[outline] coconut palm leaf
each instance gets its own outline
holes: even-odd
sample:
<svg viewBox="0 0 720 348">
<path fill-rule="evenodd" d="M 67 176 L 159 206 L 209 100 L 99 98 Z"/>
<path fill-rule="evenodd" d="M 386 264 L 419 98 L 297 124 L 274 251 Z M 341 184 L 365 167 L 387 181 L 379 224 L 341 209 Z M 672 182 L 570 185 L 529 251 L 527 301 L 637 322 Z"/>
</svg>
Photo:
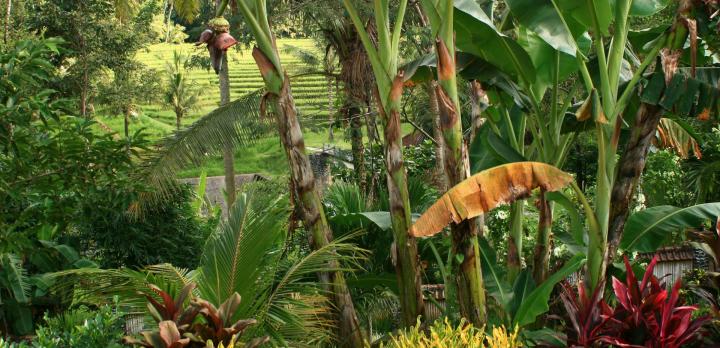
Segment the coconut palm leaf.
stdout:
<svg viewBox="0 0 720 348">
<path fill-rule="evenodd" d="M 187 165 L 200 165 L 208 156 L 220 153 L 226 147 L 236 147 L 249 144 L 263 136 L 267 136 L 273 132 L 269 118 L 261 116 L 260 103 L 263 91 L 257 90 L 211 112 L 188 127 L 179 131 L 163 140 L 160 147 L 147 161 L 139 175 L 157 190 L 157 198 L 165 197 L 175 186 L 176 173 Z"/>
</svg>

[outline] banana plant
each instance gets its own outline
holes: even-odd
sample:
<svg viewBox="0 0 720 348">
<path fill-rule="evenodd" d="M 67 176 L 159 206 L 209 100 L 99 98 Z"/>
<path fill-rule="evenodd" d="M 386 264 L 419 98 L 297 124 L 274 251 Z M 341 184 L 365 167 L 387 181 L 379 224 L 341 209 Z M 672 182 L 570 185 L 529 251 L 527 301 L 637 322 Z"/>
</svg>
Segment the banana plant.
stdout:
<svg viewBox="0 0 720 348">
<path fill-rule="evenodd" d="M 404 80 L 404 72 L 398 69 L 402 25 L 407 6 L 407 0 L 400 0 L 397 10 L 394 25 L 390 27 L 389 0 L 373 0 L 374 8 L 375 28 L 377 32 L 377 48 L 372 40 L 357 10 L 351 0 L 342 1 L 356 29 L 370 60 L 377 86 L 376 99 L 384 127 L 384 144 L 387 169 L 387 182 L 390 204 L 390 212 L 395 248 L 393 248 L 399 287 L 399 295 L 401 304 L 403 324 L 407 326 L 414 325 L 418 317 L 424 315 L 424 304 L 421 292 L 421 282 L 416 241 L 408 232 L 412 223 L 406 171 L 403 159 L 400 120 L 401 102 Z"/>
<path fill-rule="evenodd" d="M 439 122 L 442 136 L 444 171 L 449 186 L 454 186 L 460 183 L 468 176 L 466 158 L 463 154 L 467 151 L 463 137 L 461 117 L 461 110 L 458 93 L 453 17 L 454 12 L 453 1 L 423 0 L 422 5 L 429 18 L 435 43 L 437 80 L 435 91 L 439 113 Z M 479 226 L 477 220 L 471 220 L 452 225 L 452 245 L 454 253 L 461 256 L 462 262 L 452 264 L 453 272 L 456 278 L 457 296 L 462 316 L 478 327 L 483 326 L 486 318 L 485 307 L 485 294 L 480 264 L 478 238 Z"/>
<path fill-rule="evenodd" d="M 695 45 L 694 2 L 680 1 L 675 22 L 670 28 L 642 47 L 643 58 L 636 68 L 628 71 L 625 57 L 628 53 L 629 17 L 652 15 L 666 6 L 668 1 L 593 0 L 589 1 L 550 0 L 537 1 L 508 0 L 507 12 L 501 17 L 500 31 L 478 5 L 471 1 L 455 1 L 455 23 L 458 48 L 488 62 L 516 80 L 528 97 L 528 105 L 514 112 L 533 117 L 516 117 L 517 122 L 505 122 L 505 127 L 513 130 L 506 139 L 518 155 L 560 165 L 571 140 L 562 135 L 563 120 L 568 99 L 561 99 L 558 85 L 574 72 L 580 77 L 580 92 L 585 101 L 577 110 L 577 119 L 588 121 L 597 141 L 599 150 L 596 199 L 587 217 L 598 223 L 588 223 L 587 240 L 587 284 L 592 290 L 605 276 L 605 271 L 617 248 L 630 201 L 643 167 L 649 144 L 648 138 L 656 130 L 661 116 L 672 109 L 698 110 L 698 114 L 708 116 L 716 96 L 696 90 L 687 90 L 684 96 L 664 92 L 675 90 L 687 80 L 676 77 L 678 58 L 689 37 L 690 47 Z M 546 245 L 536 251 L 536 264 L 545 262 L 547 251 L 547 234 L 549 223 L 540 227 L 539 240 Z M 655 71 L 666 70 L 665 78 L 652 85 L 653 78 L 644 75 L 659 55 L 663 64 Z M 618 163 L 620 133 L 633 115 L 637 114 L 630 126 L 631 135 Z M 511 227 L 510 254 L 517 251 L 518 222 Z M 501 117 L 512 120 L 514 108 L 500 107 Z M 549 88 L 551 102 L 548 111 L 540 104 Z M 534 144 L 522 144 L 527 130 L 531 132 Z M 501 30 L 513 30 L 515 40 L 508 37 Z M 641 103 L 639 108 L 633 108 L 630 102 L 639 98 Z M 643 93 L 652 93 L 643 99 L 639 94 L 639 86 L 644 86 Z M 541 215 L 549 215 L 547 207 L 541 204 Z M 515 220 L 522 213 L 520 208 L 513 210 Z M 501 134 L 498 126 L 494 133 Z"/>
</svg>

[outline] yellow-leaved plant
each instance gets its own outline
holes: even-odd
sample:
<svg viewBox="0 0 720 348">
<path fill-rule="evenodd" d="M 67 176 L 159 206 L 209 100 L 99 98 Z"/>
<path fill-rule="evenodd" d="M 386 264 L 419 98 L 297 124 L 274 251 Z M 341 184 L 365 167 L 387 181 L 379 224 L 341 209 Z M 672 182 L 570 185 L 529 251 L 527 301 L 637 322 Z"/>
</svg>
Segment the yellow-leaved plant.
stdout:
<svg viewBox="0 0 720 348">
<path fill-rule="evenodd" d="M 446 317 L 443 321 L 436 321 L 429 327 L 425 330 L 419 321 L 416 325 L 406 330 L 395 336 L 391 336 L 390 342 L 386 345 L 381 345 L 381 347 L 395 348 L 518 348 L 522 347 L 519 337 L 519 327 L 516 326 L 512 332 L 508 330 L 503 326 L 493 328 L 490 335 L 486 335 L 483 330 L 479 330 L 469 323 L 463 318 L 457 326 L 451 324 Z"/>
</svg>

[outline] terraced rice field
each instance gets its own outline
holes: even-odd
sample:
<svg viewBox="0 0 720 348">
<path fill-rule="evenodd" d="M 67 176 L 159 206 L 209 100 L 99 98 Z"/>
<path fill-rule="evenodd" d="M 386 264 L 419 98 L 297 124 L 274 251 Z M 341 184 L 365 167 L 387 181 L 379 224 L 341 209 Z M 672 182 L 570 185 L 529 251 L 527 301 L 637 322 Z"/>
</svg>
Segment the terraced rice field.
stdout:
<svg viewBox="0 0 720 348">
<path fill-rule="evenodd" d="M 306 75 L 292 79 L 293 95 L 303 123 L 305 139 L 308 146 L 320 148 L 327 144 L 349 149 L 351 145 L 343 139 L 343 129 L 335 129 L 335 141 L 328 142 L 327 122 L 328 116 L 328 94 L 326 77 L 319 75 Z M 235 164 L 237 173 L 260 173 L 268 175 L 280 175 L 288 172 L 284 153 L 277 138 L 263 140 L 246 148 L 237 150 Z M 231 91 L 231 100 L 263 87 L 263 82 L 249 49 L 229 50 L 229 68 Z M 143 128 L 153 141 L 169 135 L 175 130 L 175 116 L 169 107 L 159 104 L 141 106 L 140 115 L 131 122 L 130 133 Z M 191 80 L 203 91 L 197 110 L 193 111 L 181 121 L 183 125 L 189 125 L 218 106 L 219 100 L 219 88 L 216 74 L 211 70 L 198 69 L 189 71 Z M 174 50 L 188 54 L 208 54 L 204 47 L 196 48 L 191 44 L 174 45 L 170 44 L 156 44 L 138 53 L 137 59 L 150 68 L 163 72 L 168 62 L 172 62 Z M 306 50 L 317 51 L 311 39 L 278 39 L 278 46 L 281 53 L 281 60 L 291 76 L 302 71 L 301 61 L 294 55 L 285 52 L 284 47 L 288 45 Z M 180 173 L 180 177 L 196 177 L 205 169 L 210 176 L 224 174 L 220 155 L 209 159 L 202 168 L 190 167 Z M 123 130 L 123 119 L 119 117 L 111 117 L 99 115 L 98 119 L 113 130 L 121 134 Z"/>
</svg>

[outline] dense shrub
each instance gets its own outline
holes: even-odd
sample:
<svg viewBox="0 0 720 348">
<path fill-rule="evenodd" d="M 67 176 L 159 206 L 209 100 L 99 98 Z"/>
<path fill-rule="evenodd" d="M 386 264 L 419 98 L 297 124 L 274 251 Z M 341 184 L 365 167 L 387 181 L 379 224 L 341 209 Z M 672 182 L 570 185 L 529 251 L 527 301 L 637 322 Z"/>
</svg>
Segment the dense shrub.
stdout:
<svg viewBox="0 0 720 348">
<path fill-rule="evenodd" d="M 99 347 L 115 348 L 123 346 L 121 342 L 124 332 L 124 323 L 123 314 L 114 307 L 104 306 L 95 311 L 83 307 L 65 312 L 55 317 L 45 316 L 46 323 L 35 331 L 37 336 L 33 343 L 33 347 L 54 348 Z"/>
<path fill-rule="evenodd" d="M 123 192 L 108 192 L 94 196 L 95 199 L 84 202 L 82 209 L 83 219 L 77 223 L 78 236 L 83 252 L 97 260 L 101 266 L 109 268 L 126 267 L 137 268 L 148 265 L 164 263 L 169 263 L 182 268 L 194 268 L 198 262 L 202 246 L 217 222 L 215 218 L 208 220 L 200 219 L 193 210 L 191 203 L 193 193 L 189 187 L 182 187 L 157 205 L 147 208 L 139 217 L 127 213 L 128 202 L 134 195 Z"/>
</svg>

